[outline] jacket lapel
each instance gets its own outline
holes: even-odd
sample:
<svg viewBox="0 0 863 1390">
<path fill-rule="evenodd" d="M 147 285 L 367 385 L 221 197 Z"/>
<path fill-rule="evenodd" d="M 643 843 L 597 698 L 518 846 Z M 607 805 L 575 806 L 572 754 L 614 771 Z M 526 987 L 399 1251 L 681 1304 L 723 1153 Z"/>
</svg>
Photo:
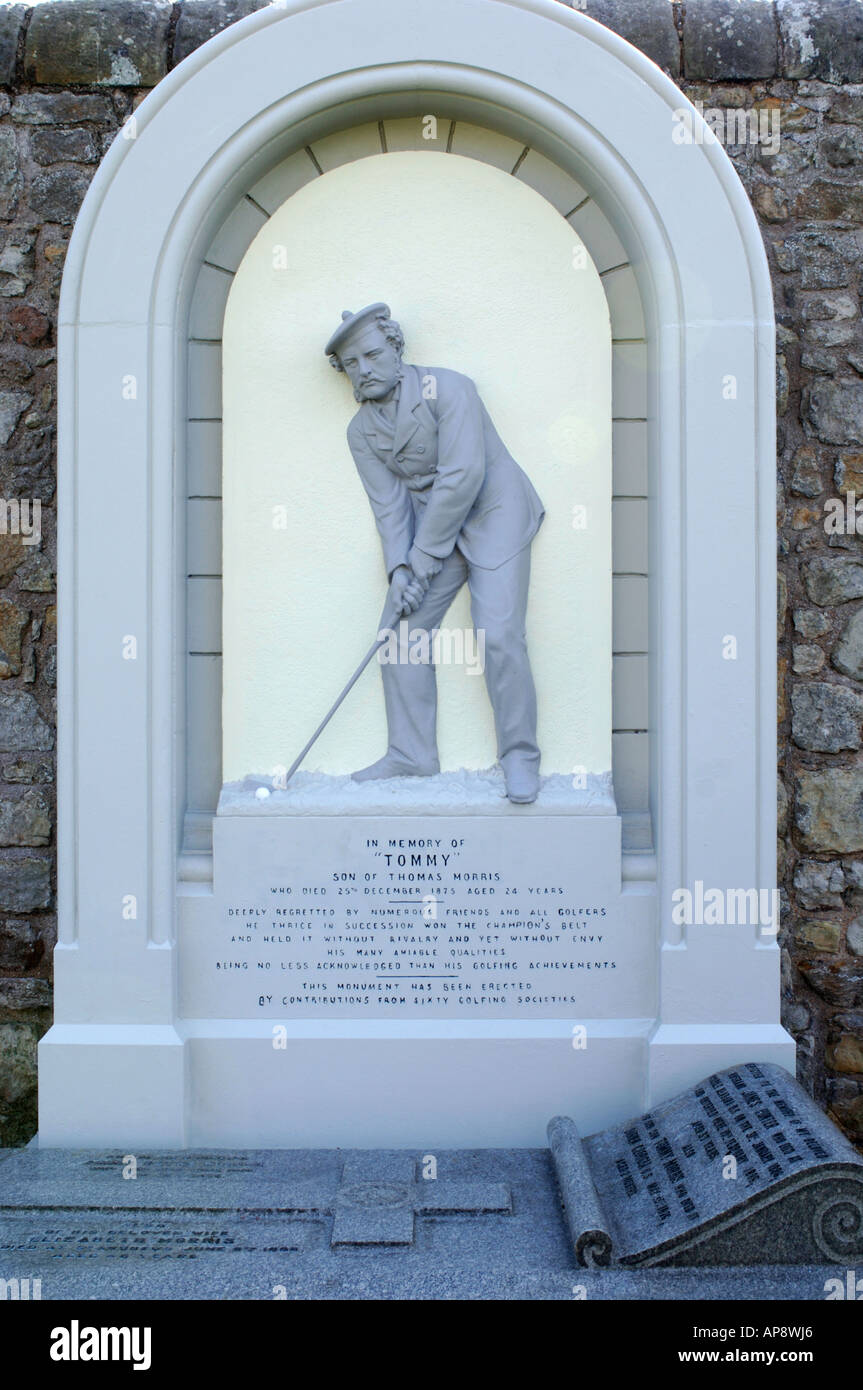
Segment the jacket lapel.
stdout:
<svg viewBox="0 0 863 1390">
<path fill-rule="evenodd" d="M 417 412 L 422 402 L 420 390 L 418 368 L 407 364 L 402 381 L 393 445 L 393 458 L 398 454 L 416 431 L 419 425 Z"/>
</svg>

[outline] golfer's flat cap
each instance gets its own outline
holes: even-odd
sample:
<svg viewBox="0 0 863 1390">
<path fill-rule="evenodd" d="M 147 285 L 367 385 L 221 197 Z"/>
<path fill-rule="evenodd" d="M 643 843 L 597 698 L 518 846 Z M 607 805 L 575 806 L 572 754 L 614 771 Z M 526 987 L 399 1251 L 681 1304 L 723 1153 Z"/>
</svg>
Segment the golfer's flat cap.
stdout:
<svg viewBox="0 0 863 1390">
<path fill-rule="evenodd" d="M 354 313 L 345 309 L 342 314 L 342 322 L 329 339 L 324 350 L 326 355 L 337 353 L 341 346 L 359 329 L 363 328 L 376 319 L 381 318 L 391 318 L 389 306 L 381 302 L 376 302 Z"/>
</svg>

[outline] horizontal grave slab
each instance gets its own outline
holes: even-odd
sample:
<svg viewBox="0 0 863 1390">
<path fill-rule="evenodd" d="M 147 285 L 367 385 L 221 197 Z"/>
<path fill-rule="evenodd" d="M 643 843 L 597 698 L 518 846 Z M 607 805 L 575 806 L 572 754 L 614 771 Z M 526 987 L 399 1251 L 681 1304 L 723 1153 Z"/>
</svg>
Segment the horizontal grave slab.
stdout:
<svg viewBox="0 0 863 1390">
<path fill-rule="evenodd" d="M 23 1154 L 4 1168 L 0 1194 L 0 1259 L 18 1251 L 34 1257 L 173 1258 L 251 1250 L 291 1252 L 309 1248 L 314 1225 L 332 1217 L 331 1246 L 407 1246 L 413 1244 L 416 1218 L 511 1216 L 512 1200 L 509 1183 L 482 1176 L 426 1178 L 412 1155 L 401 1153 L 299 1155 L 281 1151 L 168 1155 L 72 1154 L 52 1150 Z"/>
</svg>

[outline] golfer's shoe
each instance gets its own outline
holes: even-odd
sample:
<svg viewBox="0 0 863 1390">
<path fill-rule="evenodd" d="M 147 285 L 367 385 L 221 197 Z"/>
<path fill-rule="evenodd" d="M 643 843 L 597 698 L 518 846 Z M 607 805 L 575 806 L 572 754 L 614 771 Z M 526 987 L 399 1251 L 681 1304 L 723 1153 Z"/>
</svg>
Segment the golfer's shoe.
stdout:
<svg viewBox="0 0 863 1390">
<path fill-rule="evenodd" d="M 360 781 L 386 779 L 398 777 L 412 777 L 431 776 L 436 774 L 440 771 L 439 762 L 426 766 L 419 766 L 411 764 L 391 753 L 387 754 L 376 762 L 351 774 L 353 780 Z"/>
<path fill-rule="evenodd" d="M 540 781 L 538 770 L 533 763 L 524 763 L 514 762 L 504 766 L 504 772 L 507 797 L 512 803 L 525 804 L 534 802 L 538 794 Z"/>
</svg>

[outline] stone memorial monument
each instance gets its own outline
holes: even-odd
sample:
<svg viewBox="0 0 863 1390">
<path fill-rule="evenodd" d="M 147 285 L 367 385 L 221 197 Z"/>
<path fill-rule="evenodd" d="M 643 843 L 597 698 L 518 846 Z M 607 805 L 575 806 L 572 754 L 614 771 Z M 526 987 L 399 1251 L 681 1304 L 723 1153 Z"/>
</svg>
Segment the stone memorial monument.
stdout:
<svg viewBox="0 0 863 1390">
<path fill-rule="evenodd" d="M 550 1115 L 571 1116 L 584 1142 L 598 1230 L 624 1260 L 673 1255 L 695 1237 L 675 1205 L 662 1231 L 615 1225 L 620 1196 L 605 1172 L 635 1151 L 615 1127 L 649 1109 L 658 1133 L 678 1122 L 662 1104 L 719 1070 L 794 1065 L 793 1042 L 780 1026 L 775 900 L 774 383 L 772 294 L 761 236 L 745 193 L 719 144 L 671 139 L 682 93 L 640 53 L 578 12 L 547 0 L 340 0 L 339 9 L 296 0 L 249 15 L 183 61 L 136 109 L 134 138 L 117 139 L 84 201 L 66 263 L 60 327 L 59 921 L 55 1023 L 40 1045 L 40 1145 L 135 1150 L 540 1147 Z M 380 629 L 384 587 L 393 619 L 408 623 L 408 662 L 369 663 L 314 743 L 307 742 Z M 460 660 L 437 662 L 439 709 L 435 727 L 435 669 L 409 641 L 447 627 L 461 635 Z M 340 1211 L 365 1176 L 336 1174 L 326 1191 L 304 1196 Z M 326 346 L 362 397 L 353 422 L 345 382 L 320 352 L 344 304 L 359 305 Z M 717 1242 L 718 1197 L 709 1193 L 696 1209 Z M 404 1233 L 422 1207 L 413 1191 L 393 1225 Z M 505 1214 L 504 1192 L 461 1194 Z M 710 1082 L 680 1123 L 700 1123 Z M 721 467 L 726 506 L 716 511 L 713 478 Z M 750 1196 L 769 1192 L 759 1168 Z"/>
</svg>

